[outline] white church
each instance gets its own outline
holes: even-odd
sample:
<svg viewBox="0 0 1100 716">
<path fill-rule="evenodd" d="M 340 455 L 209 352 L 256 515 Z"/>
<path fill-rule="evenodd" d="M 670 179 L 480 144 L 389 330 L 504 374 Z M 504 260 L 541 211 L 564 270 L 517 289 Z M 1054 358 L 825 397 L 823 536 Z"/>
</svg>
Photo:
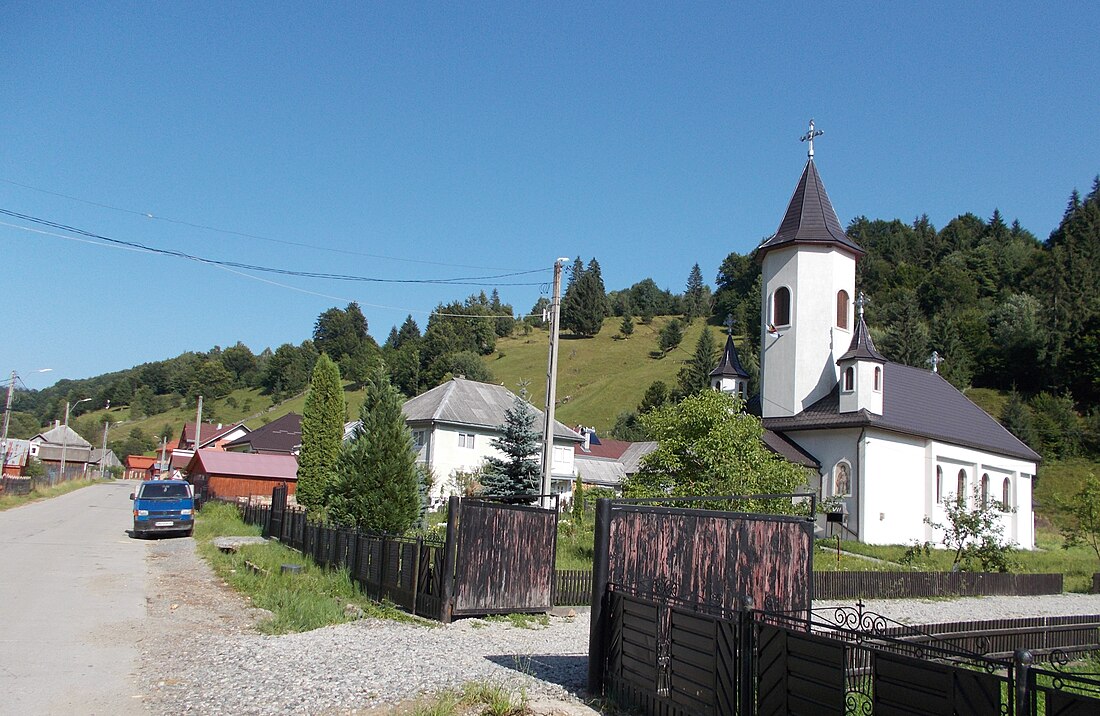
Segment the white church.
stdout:
<svg viewBox="0 0 1100 716">
<path fill-rule="evenodd" d="M 817 471 L 815 491 L 841 505 L 846 513 L 841 535 L 869 544 L 894 544 L 940 540 L 923 518 L 944 523 L 946 501 L 958 499 L 999 501 L 1011 508 L 1001 514 L 1005 538 L 1023 549 L 1034 549 L 1033 482 L 1040 457 L 938 374 L 933 368 L 921 369 L 889 361 L 877 351 L 865 324 L 855 282 L 856 264 L 864 252 L 843 230 L 823 185 L 813 159 L 814 128 L 810 124 L 808 161 L 777 232 L 756 249 L 762 267 L 760 390 L 749 409 L 762 418 L 768 444 L 780 454 Z M 710 374 L 713 388 L 745 394 L 748 377 L 738 360 L 730 337 L 720 365 Z"/>
</svg>

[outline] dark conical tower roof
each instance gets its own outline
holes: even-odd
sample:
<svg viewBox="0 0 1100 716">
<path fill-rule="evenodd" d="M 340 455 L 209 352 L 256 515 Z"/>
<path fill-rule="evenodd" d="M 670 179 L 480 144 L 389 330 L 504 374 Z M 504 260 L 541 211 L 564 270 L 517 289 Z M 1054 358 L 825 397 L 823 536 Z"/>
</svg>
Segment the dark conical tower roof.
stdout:
<svg viewBox="0 0 1100 716">
<path fill-rule="evenodd" d="M 838 363 L 851 359 L 867 360 L 886 364 L 887 360 L 875 347 L 862 315 L 858 315 L 856 324 L 851 343 L 847 352 L 838 359 Z"/>
<path fill-rule="evenodd" d="M 833 245 L 858 257 L 865 252 L 847 236 L 840 223 L 811 157 L 808 162 L 788 206 L 787 210 L 776 234 L 763 242 L 756 251 L 759 259 L 769 250 L 793 244 Z"/>
<path fill-rule="evenodd" d="M 727 339 L 721 360 L 715 369 L 710 372 L 710 377 L 749 378 L 749 374 L 745 370 L 741 364 L 733 341 L 732 335 L 727 335 Z"/>
</svg>

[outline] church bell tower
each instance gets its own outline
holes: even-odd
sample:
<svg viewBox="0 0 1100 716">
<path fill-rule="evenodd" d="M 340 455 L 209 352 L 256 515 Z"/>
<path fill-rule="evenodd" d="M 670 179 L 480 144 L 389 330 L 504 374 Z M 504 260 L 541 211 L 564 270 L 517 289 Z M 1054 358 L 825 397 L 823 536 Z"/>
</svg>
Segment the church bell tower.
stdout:
<svg viewBox="0 0 1100 716">
<path fill-rule="evenodd" d="M 814 163 L 813 139 L 823 134 L 811 120 L 808 133 L 801 138 L 808 143 L 808 160 L 777 232 L 757 248 L 757 260 L 762 263 L 760 386 L 761 415 L 766 418 L 796 415 L 826 395 L 836 386 L 839 378 L 837 360 L 850 344 L 854 328 L 852 299 L 854 294 L 856 261 L 865 252 L 843 231 Z"/>
</svg>

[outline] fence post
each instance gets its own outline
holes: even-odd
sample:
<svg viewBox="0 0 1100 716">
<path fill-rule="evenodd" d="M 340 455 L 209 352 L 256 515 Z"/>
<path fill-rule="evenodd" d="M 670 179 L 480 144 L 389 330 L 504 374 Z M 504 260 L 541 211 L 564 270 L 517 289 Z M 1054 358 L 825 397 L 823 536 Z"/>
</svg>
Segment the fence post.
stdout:
<svg viewBox="0 0 1100 716">
<path fill-rule="evenodd" d="M 412 604 L 411 613 L 415 616 L 417 612 L 419 582 L 421 558 L 421 554 L 423 546 L 423 539 L 418 537 L 415 542 L 414 547 L 415 551 L 414 562 L 412 586 Z"/>
<path fill-rule="evenodd" d="M 1025 716 L 1032 713 L 1030 701 L 1031 697 L 1029 668 L 1033 662 L 1033 656 L 1029 650 L 1018 649 L 1013 652 L 1016 709 L 1014 713 L 1020 716 Z"/>
<path fill-rule="evenodd" d="M 596 506 L 594 529 L 594 559 L 593 566 L 590 629 L 588 675 L 587 689 L 590 696 L 602 696 L 606 653 L 606 639 L 608 632 L 608 616 L 605 609 L 608 605 L 607 588 L 609 580 L 609 547 L 610 537 L 611 503 L 608 498 L 598 498 Z"/>
<path fill-rule="evenodd" d="M 747 596 L 741 603 L 738 612 L 738 625 L 736 665 L 738 675 L 737 680 L 737 694 L 738 714 L 753 714 L 755 710 L 755 692 L 754 688 L 755 664 L 753 657 L 755 650 L 755 622 L 752 598 Z"/>
<path fill-rule="evenodd" d="M 441 582 L 442 599 L 441 622 L 446 623 L 451 623 L 454 603 L 455 575 L 457 546 L 457 522 L 460 517 L 461 507 L 459 496 L 451 495 L 448 502 L 448 517 L 444 549 L 443 570 Z"/>
</svg>

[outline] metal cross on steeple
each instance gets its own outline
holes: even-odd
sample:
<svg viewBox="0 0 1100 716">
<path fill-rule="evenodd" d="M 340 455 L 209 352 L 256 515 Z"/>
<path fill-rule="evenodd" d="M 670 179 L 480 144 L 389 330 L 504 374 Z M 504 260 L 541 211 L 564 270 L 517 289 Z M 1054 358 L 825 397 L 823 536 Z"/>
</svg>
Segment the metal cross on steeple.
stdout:
<svg viewBox="0 0 1100 716">
<path fill-rule="evenodd" d="M 864 314 L 864 310 L 865 306 L 869 301 L 865 296 L 864 292 L 860 291 L 856 300 L 855 305 L 857 309 L 860 320 L 863 320 Z"/>
<path fill-rule="evenodd" d="M 727 314 L 724 324 L 728 330 L 728 335 L 732 335 L 733 328 L 736 323 L 735 319 L 733 318 L 732 314 Z"/>
<path fill-rule="evenodd" d="M 800 138 L 800 141 L 804 141 L 808 142 L 808 157 L 812 160 L 814 156 L 814 151 L 813 142 L 814 138 L 823 135 L 823 130 L 815 130 L 814 121 L 812 118 L 809 123 L 809 130 L 805 135 Z"/>
<path fill-rule="evenodd" d="M 946 360 L 934 349 L 928 362 L 931 366 L 934 373 L 938 373 L 938 366 Z"/>
</svg>

